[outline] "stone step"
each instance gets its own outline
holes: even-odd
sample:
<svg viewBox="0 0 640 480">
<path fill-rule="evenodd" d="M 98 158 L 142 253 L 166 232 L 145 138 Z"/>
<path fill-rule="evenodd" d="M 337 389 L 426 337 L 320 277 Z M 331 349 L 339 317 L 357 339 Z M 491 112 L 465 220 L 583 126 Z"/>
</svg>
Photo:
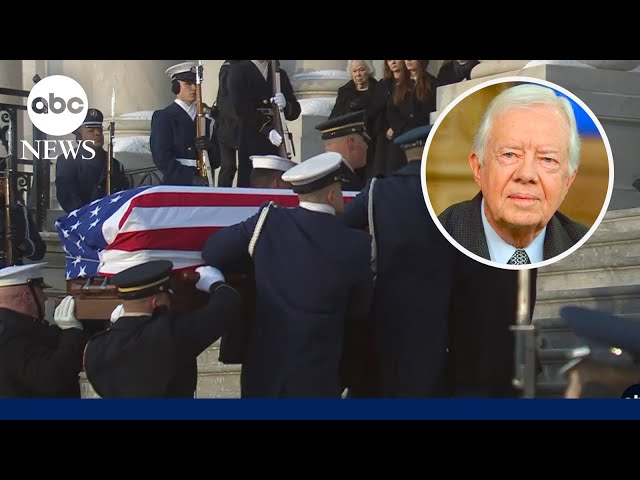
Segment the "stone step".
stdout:
<svg viewBox="0 0 640 480">
<path fill-rule="evenodd" d="M 534 310 L 533 319 L 558 318 L 560 309 L 566 305 L 576 305 L 596 309 L 615 314 L 631 314 L 640 312 L 640 285 L 607 286 L 590 288 L 579 288 L 549 291 L 549 290 L 538 291 L 536 304 Z"/>
<path fill-rule="evenodd" d="M 640 208 L 608 212 L 602 222 L 589 240 L 576 251 L 564 259 L 553 264 L 539 269 L 538 286 L 539 291 L 554 290 L 565 288 L 596 288 L 604 285 L 611 286 L 632 285 L 638 283 L 640 279 Z"/>
</svg>

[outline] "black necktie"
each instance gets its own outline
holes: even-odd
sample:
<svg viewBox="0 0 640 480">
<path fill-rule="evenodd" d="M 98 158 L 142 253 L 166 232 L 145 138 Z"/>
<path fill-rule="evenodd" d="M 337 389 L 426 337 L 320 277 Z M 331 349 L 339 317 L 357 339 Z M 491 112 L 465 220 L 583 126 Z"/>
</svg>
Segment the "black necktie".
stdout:
<svg viewBox="0 0 640 480">
<path fill-rule="evenodd" d="M 517 249 L 507 263 L 513 265 L 523 265 L 531 263 L 529 257 L 524 249 Z"/>
</svg>

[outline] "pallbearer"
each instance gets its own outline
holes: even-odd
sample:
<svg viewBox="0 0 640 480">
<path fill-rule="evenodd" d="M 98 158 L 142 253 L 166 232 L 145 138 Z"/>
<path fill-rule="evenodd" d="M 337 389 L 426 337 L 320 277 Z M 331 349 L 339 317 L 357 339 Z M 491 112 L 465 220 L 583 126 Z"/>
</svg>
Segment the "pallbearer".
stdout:
<svg viewBox="0 0 640 480">
<path fill-rule="evenodd" d="M 84 361 L 87 377 L 97 394 L 106 398 L 194 397 L 197 383 L 196 357 L 218 339 L 229 325 L 242 319 L 242 310 L 240 297 L 234 289 L 226 284 L 223 275 L 212 267 L 198 267 L 199 278 L 196 288 L 210 295 L 208 305 L 196 311 L 179 314 L 170 311 L 173 293 L 169 282 L 173 264 L 166 260 L 158 260 L 132 267 L 119 273 L 112 278 L 112 283 L 118 287 L 118 294 L 122 301 L 111 316 L 111 324 L 108 329 L 93 336 L 89 341 L 85 350 Z"/>
<path fill-rule="evenodd" d="M 256 317 L 248 335 L 248 347 L 241 378 L 241 397 L 340 397 L 344 386 L 341 377 L 341 367 L 346 321 L 361 322 L 366 320 L 372 294 L 372 273 L 370 267 L 370 237 L 365 231 L 350 229 L 335 217 L 345 209 L 340 184 L 345 168 L 339 153 L 325 153 L 304 161 L 286 172 L 281 179 L 291 183 L 300 200 L 299 207 L 286 208 L 270 203 L 246 221 L 223 229 L 211 235 L 202 252 L 205 262 L 226 272 L 254 270 L 256 283 Z"/>
</svg>

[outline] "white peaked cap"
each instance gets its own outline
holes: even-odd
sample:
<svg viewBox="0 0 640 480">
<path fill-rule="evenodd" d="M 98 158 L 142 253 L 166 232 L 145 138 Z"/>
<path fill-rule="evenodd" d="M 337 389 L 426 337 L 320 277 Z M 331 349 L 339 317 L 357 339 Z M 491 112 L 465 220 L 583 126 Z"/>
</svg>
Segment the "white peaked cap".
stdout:
<svg viewBox="0 0 640 480">
<path fill-rule="evenodd" d="M 174 77 L 180 74 L 188 73 L 192 73 L 192 69 L 198 66 L 197 62 L 190 61 L 174 65 L 168 68 L 165 72 L 169 77 L 170 79 L 174 79 Z"/>
<path fill-rule="evenodd" d="M 298 193 L 308 193 L 323 188 L 332 183 L 340 181 L 344 175 L 343 158 L 339 153 L 333 152 L 327 152 L 322 154 L 312 157 L 302 162 L 289 170 L 282 175 L 282 180 L 291 183 L 294 189 Z"/>
<path fill-rule="evenodd" d="M 27 284 L 30 279 L 43 278 L 42 267 L 48 263 L 46 262 L 15 266 L 11 266 L 0 269 L 0 287 Z"/>
<path fill-rule="evenodd" d="M 282 157 L 274 155 L 253 155 L 250 157 L 253 163 L 253 168 L 261 168 L 266 169 L 277 170 L 285 172 L 294 167 L 298 165 L 297 163 Z"/>
</svg>

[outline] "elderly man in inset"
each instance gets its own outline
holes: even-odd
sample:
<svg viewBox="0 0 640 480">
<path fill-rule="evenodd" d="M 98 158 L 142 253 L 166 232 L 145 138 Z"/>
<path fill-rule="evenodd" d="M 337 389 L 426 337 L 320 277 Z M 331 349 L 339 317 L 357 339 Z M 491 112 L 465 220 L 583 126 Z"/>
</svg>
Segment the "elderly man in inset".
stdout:
<svg viewBox="0 0 640 480">
<path fill-rule="evenodd" d="M 576 176 L 580 159 L 580 139 L 572 106 L 567 99 L 559 96 L 550 88 L 532 84 L 522 84 L 503 91 L 490 104 L 482 119 L 475 136 L 469 161 L 476 182 L 481 190 L 473 199 L 450 206 L 439 217 L 440 222 L 459 244 L 474 254 L 498 263 L 519 265 L 539 262 L 555 257 L 575 245 L 588 231 L 588 227 L 572 220 L 558 211 Z"/>
</svg>

